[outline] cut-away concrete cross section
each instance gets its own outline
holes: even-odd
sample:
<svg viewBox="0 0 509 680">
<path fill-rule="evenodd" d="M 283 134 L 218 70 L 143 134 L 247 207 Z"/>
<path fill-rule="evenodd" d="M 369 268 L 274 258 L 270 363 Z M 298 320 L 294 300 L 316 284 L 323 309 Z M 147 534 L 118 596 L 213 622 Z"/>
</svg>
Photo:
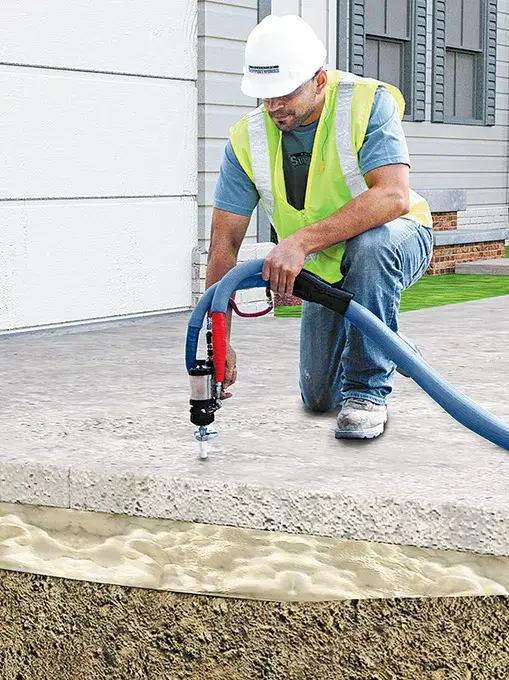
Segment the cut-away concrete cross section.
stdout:
<svg viewBox="0 0 509 680">
<path fill-rule="evenodd" d="M 15 502 L 300 533 L 509 556 L 509 454 L 460 425 L 411 380 L 396 374 L 395 388 L 389 399 L 389 419 L 385 433 L 375 440 L 339 441 L 334 438 L 335 413 L 310 414 L 301 405 L 298 385 L 299 319 L 234 319 L 233 342 L 238 354 L 239 376 L 234 398 L 226 402 L 215 418 L 220 434 L 207 461 L 200 461 L 188 410 L 188 378 L 184 364 L 184 345 L 188 315 L 177 315 L 88 330 L 3 338 L 1 342 L 0 501 Z M 400 330 L 415 340 L 429 364 L 475 401 L 509 424 L 509 296 L 505 296 L 400 314 Z"/>
</svg>

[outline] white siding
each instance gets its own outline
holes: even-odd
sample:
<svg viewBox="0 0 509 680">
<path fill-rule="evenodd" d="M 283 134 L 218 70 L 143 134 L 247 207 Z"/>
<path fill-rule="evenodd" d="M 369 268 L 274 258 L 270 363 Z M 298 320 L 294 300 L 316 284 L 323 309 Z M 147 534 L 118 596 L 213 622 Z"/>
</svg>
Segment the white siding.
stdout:
<svg viewBox="0 0 509 680">
<path fill-rule="evenodd" d="M 2 229 L 0 233 L 0 302 L 2 330 L 32 327 L 174 309 L 188 308 L 191 304 L 192 249 L 195 244 L 196 203 L 194 197 L 184 198 L 67 200 L 51 201 L 8 201 L 1 205 Z"/>
<path fill-rule="evenodd" d="M 507 159 L 509 135 L 509 102 L 508 98 L 509 84 L 509 0 L 499 0 L 498 29 L 496 126 L 490 127 L 463 125 L 433 124 L 429 122 L 431 117 L 432 49 L 432 3 L 428 3 L 427 99 L 426 122 L 420 123 L 405 122 L 404 126 L 412 162 L 412 185 L 416 188 L 459 188 L 467 190 L 467 199 L 470 215 L 479 217 L 478 224 L 491 222 L 489 215 L 499 216 L 499 208 L 507 206 L 508 198 Z M 461 226 L 472 226 L 474 222 L 463 220 Z"/>
<path fill-rule="evenodd" d="M 23 3 L 7 0 L 0 6 L 0 86 L 4 95 L 0 115 L 1 138 L 0 233 L 0 330 L 5 330 L 191 307 L 192 251 L 197 242 L 197 160 L 196 41 L 197 13 L 196 0 L 131 0 L 119 6 L 117 0 L 38 3 Z"/>
<path fill-rule="evenodd" d="M 229 128 L 257 105 L 257 101 L 242 94 L 240 86 L 244 62 L 244 52 L 246 39 L 257 22 L 257 0 L 217 0 L 213 2 L 208 0 L 198 0 L 199 19 L 198 38 L 198 176 L 198 229 L 200 246 L 205 246 L 210 238 L 210 228 L 214 191 L 224 150 L 229 134 Z M 254 211 L 246 238 L 246 243 L 256 243 L 256 211 Z"/>
<path fill-rule="evenodd" d="M 129 0 L 122 2 L 118 0 L 52 0 L 48 2 L 21 2 L 17 0 L 2 0 L 0 14 L 0 63 L 47 66 L 57 68 L 139 74 L 181 79 L 196 80 L 196 26 L 197 18 L 195 2 L 188 0 Z"/>
<path fill-rule="evenodd" d="M 91 73 L 79 73 L 45 69 L 4 66 L 0 71 L 0 90 L 7 94 L 8 106 L 0 108 L 0 129 L 10 130 L 8 135 L 3 135 L 0 147 L 0 166 L 4 175 L 0 188 L 0 198 L 26 198 L 155 195 L 196 195 L 196 162 L 194 154 L 188 152 L 196 146 L 196 88 L 193 82 Z"/>
</svg>

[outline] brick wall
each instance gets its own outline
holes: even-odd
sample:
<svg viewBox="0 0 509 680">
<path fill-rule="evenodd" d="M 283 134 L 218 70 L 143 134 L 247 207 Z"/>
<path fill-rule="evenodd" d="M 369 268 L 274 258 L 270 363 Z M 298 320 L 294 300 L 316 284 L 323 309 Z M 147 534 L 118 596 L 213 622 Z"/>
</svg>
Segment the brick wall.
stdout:
<svg viewBox="0 0 509 680">
<path fill-rule="evenodd" d="M 456 263 L 490 259 L 503 258 L 505 254 L 504 248 L 505 240 L 500 241 L 451 245 L 434 246 L 432 261 L 425 275 L 454 274 Z M 458 217 L 457 212 L 449 212 L 445 213 L 433 213 L 433 231 L 457 230 L 461 220 L 464 227 L 472 229 L 479 225 L 467 221 L 471 218 L 464 218 L 463 213 Z M 495 228 L 497 225 L 483 223 L 482 228 Z M 483 220 L 485 211 L 481 211 Z"/>
<path fill-rule="evenodd" d="M 453 245 L 439 246 L 435 246 L 432 261 L 425 275 L 451 274 L 455 274 L 455 264 L 458 262 L 471 262 L 479 260 L 502 258 L 504 257 L 504 240 L 486 243 L 476 243 Z"/>
<path fill-rule="evenodd" d="M 439 231 L 452 230 L 457 228 L 458 219 L 457 212 L 449 212 L 445 213 L 432 213 L 433 223 L 433 231 Z"/>
<path fill-rule="evenodd" d="M 472 208 L 461 213 L 458 217 L 458 228 L 465 228 L 469 229 L 480 228 L 501 228 L 509 226 L 508 205 L 503 206 Z"/>
</svg>

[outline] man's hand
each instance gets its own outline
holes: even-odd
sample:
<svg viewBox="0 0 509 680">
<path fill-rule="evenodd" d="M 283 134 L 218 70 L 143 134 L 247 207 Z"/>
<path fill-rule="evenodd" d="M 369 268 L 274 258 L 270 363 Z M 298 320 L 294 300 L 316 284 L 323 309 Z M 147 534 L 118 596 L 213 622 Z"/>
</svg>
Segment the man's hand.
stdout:
<svg viewBox="0 0 509 680">
<path fill-rule="evenodd" d="M 292 235 L 282 240 L 279 244 L 274 247 L 265 260 L 262 272 L 262 279 L 266 281 L 270 280 L 270 286 L 273 292 L 281 294 L 292 294 L 295 279 L 300 273 L 305 263 L 307 254 L 303 248 Z"/>
<path fill-rule="evenodd" d="M 237 375 L 236 360 L 236 353 L 229 343 L 228 345 L 226 358 L 225 379 L 220 397 L 221 401 L 233 397 L 232 393 L 225 390 L 236 382 Z"/>
</svg>

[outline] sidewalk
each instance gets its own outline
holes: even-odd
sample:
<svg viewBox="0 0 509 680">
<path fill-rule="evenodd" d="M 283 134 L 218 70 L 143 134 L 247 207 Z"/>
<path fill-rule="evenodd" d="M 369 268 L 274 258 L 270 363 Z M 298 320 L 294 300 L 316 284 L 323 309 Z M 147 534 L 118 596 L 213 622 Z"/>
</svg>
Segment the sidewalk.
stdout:
<svg viewBox="0 0 509 680">
<path fill-rule="evenodd" d="M 458 424 L 411 380 L 397 374 L 389 405 L 389 419 L 385 433 L 375 440 L 339 441 L 334 438 L 335 414 L 308 414 L 301 406 L 298 387 L 298 349 L 299 319 L 235 319 L 232 340 L 238 355 L 239 377 L 233 396 L 216 415 L 219 434 L 207 461 L 200 461 L 188 413 L 188 377 L 183 364 L 187 314 L 92 330 L 3 338 L 0 365 L 2 382 L 0 426 L 0 501 L 33 504 L 311 534 L 509 556 L 509 454 Z M 505 296 L 400 314 L 400 330 L 416 341 L 429 364 L 471 398 L 509 424 L 509 296 Z"/>
</svg>

